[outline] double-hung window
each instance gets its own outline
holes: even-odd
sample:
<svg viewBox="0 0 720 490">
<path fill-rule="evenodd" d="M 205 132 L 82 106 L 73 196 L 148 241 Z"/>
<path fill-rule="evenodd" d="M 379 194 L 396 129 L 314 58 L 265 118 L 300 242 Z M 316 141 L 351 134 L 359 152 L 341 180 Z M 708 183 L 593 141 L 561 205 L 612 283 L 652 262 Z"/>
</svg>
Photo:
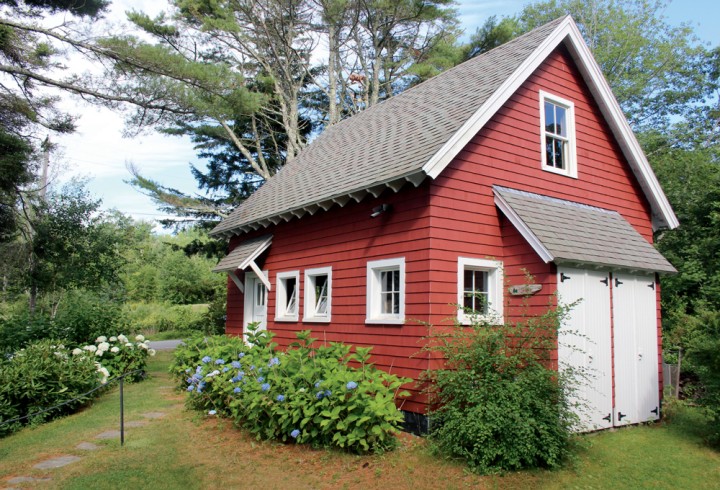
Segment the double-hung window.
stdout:
<svg viewBox="0 0 720 490">
<path fill-rule="evenodd" d="M 329 322 L 331 318 L 332 276 L 332 267 L 322 267 L 324 268 L 308 269 L 305 272 L 305 290 L 304 321 L 319 322 Z"/>
<path fill-rule="evenodd" d="M 542 149 L 542 166 L 544 170 L 577 178 L 574 109 L 574 103 L 541 91 L 540 96 L 541 129 Z"/>
<path fill-rule="evenodd" d="M 502 263 L 493 260 L 459 257 L 458 262 L 458 318 L 461 323 L 468 324 L 474 319 L 491 323 L 503 323 L 503 300 L 502 296 L 503 284 Z"/>
<path fill-rule="evenodd" d="M 394 258 L 368 262 L 367 269 L 366 323 L 393 324 L 403 324 L 405 317 L 405 258 Z"/>
<path fill-rule="evenodd" d="M 299 271 L 291 271 L 289 272 L 281 272 L 277 274 L 276 295 L 276 321 L 297 321 L 299 308 Z"/>
</svg>

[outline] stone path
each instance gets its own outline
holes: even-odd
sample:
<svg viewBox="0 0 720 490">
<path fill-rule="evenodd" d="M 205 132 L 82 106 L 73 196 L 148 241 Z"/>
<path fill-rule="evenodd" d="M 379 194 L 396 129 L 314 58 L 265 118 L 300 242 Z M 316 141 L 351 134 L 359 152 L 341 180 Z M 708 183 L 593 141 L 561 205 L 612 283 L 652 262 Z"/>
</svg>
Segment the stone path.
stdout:
<svg viewBox="0 0 720 490">
<path fill-rule="evenodd" d="M 46 459 L 35 464 L 33 468 L 47 471 L 63 467 L 82 460 L 82 456 L 67 454 Z M 27 484 L 46 482 L 53 480 L 50 476 L 16 476 L 8 479 L 0 484 L 4 483 L 8 485 Z M 161 418 L 165 416 L 166 412 L 148 412 L 140 415 L 146 420 L 140 420 L 130 421 L 124 424 L 126 428 L 137 428 L 145 426 L 152 420 Z M 74 448 L 83 452 L 100 450 L 104 447 L 91 442 L 81 442 Z M 97 439 L 105 440 L 119 438 L 121 434 L 119 430 L 110 430 L 99 433 L 94 437 Z M 13 487 L 6 486 L 4 490 L 13 490 Z"/>
</svg>

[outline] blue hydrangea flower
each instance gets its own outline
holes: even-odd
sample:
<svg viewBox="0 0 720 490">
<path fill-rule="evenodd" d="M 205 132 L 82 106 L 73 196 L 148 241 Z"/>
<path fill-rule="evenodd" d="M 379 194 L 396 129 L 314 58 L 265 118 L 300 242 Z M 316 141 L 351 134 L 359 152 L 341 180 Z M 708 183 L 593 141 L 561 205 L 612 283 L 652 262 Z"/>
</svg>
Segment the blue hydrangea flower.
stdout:
<svg viewBox="0 0 720 490">
<path fill-rule="evenodd" d="M 279 394 L 276 399 L 278 400 L 276 401 L 283 402 L 285 400 L 285 396 L 281 394 Z"/>
<path fill-rule="evenodd" d="M 270 384 L 268 383 L 264 383 L 261 385 L 261 389 L 264 393 L 265 392 L 269 391 L 270 387 Z"/>
<path fill-rule="evenodd" d="M 320 391 L 316 393 L 316 397 L 317 399 L 321 399 L 325 396 L 324 392 Z"/>
<path fill-rule="evenodd" d="M 358 385 L 356 382 L 352 381 L 351 381 L 346 384 L 346 389 L 348 390 L 352 390 L 356 389 Z"/>
<path fill-rule="evenodd" d="M 320 380 L 315 383 L 315 388 L 319 388 L 321 383 L 322 383 L 322 380 Z"/>
<path fill-rule="evenodd" d="M 192 371 L 192 369 L 191 368 L 188 368 L 184 371 L 187 373 L 193 372 Z"/>
<path fill-rule="evenodd" d="M 216 365 L 220 365 L 225 364 L 225 361 L 222 359 L 217 359 L 215 362 Z"/>
<path fill-rule="evenodd" d="M 238 354 L 238 358 L 243 358 L 245 355 L 245 353 L 242 353 L 242 352 Z"/>
<path fill-rule="evenodd" d="M 332 394 L 331 390 L 327 389 L 326 391 L 325 389 L 325 396 L 328 397 Z"/>
<path fill-rule="evenodd" d="M 216 410 L 210 410 L 209 412 L 208 410 L 208 415 L 216 415 L 217 411 L 216 413 Z"/>
<path fill-rule="evenodd" d="M 237 361 L 232 361 L 231 364 L 232 367 L 238 369 L 241 367 L 241 363 Z"/>
<path fill-rule="evenodd" d="M 189 392 L 194 390 L 195 388 L 195 386 L 193 385 L 191 385 L 187 387 L 187 391 Z"/>
<path fill-rule="evenodd" d="M 202 370 L 202 366 L 197 366 L 196 369 L 196 373 L 200 373 Z"/>
<path fill-rule="evenodd" d="M 224 367 L 222 370 L 223 373 L 225 373 L 231 369 L 228 367 Z"/>
<path fill-rule="evenodd" d="M 249 368 L 250 370 L 254 370 L 255 368 L 254 364 L 253 366 L 252 364 Z"/>
<path fill-rule="evenodd" d="M 297 438 L 300 434 L 300 430 L 296 429 L 289 434 L 294 438 L 297 439 Z"/>
<path fill-rule="evenodd" d="M 265 378 L 261 376 L 257 378 L 257 381 L 262 383 L 265 379 Z"/>
<path fill-rule="evenodd" d="M 201 359 L 203 363 L 207 363 L 212 361 L 212 358 L 209 356 L 205 356 Z"/>
<path fill-rule="evenodd" d="M 240 387 L 235 387 L 237 388 L 234 388 L 233 392 L 236 393 L 240 393 L 242 391 Z"/>
<path fill-rule="evenodd" d="M 270 367 L 281 364 L 278 357 L 274 357 L 269 361 L 268 366 Z"/>
<path fill-rule="evenodd" d="M 186 381 L 188 384 L 192 384 L 194 382 L 194 378 L 190 377 L 186 379 Z"/>
</svg>

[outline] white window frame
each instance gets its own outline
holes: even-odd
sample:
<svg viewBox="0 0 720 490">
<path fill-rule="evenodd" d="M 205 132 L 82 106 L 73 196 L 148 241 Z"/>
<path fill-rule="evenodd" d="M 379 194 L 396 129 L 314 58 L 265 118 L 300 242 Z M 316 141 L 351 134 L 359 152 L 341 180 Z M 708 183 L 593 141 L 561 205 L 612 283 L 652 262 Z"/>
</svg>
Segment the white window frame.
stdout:
<svg viewBox="0 0 720 490">
<path fill-rule="evenodd" d="M 541 164 L 544 171 L 546 171 L 574 178 L 578 178 L 577 165 L 576 137 L 575 124 L 575 116 L 574 103 L 570 101 L 543 91 L 539 91 L 540 109 Z M 567 139 L 566 152 L 566 164 L 564 169 L 557 168 L 547 165 L 546 146 L 546 134 L 547 136 L 545 121 L 545 103 L 547 102 L 562 107 L 566 110 Z M 557 135 L 553 133 L 548 133 L 553 137 L 557 138 Z"/>
<path fill-rule="evenodd" d="M 332 267 L 319 267 L 321 268 L 305 269 L 304 302 L 304 312 L 303 321 L 312 322 L 331 322 L 332 292 Z M 317 313 L 316 306 L 317 299 L 316 294 L 315 279 L 320 276 L 327 276 L 326 289 L 327 304 L 325 314 Z"/>
<path fill-rule="evenodd" d="M 405 257 L 368 261 L 367 266 L 366 301 L 366 324 L 404 324 L 405 320 Z M 382 298 L 381 297 L 381 273 L 395 270 L 399 271 L 399 302 L 398 313 L 394 314 L 385 314 L 381 313 Z"/>
<path fill-rule="evenodd" d="M 504 300 L 503 295 L 503 286 L 504 282 L 503 273 L 503 265 L 501 261 L 466 257 L 458 257 L 457 302 L 459 307 L 457 317 L 460 324 L 467 325 L 471 324 L 473 320 L 487 322 L 493 324 L 504 324 L 503 307 Z M 484 271 L 488 273 L 488 314 L 479 315 L 466 314 L 463 308 L 464 302 L 464 273 L 466 269 Z"/>
<path fill-rule="evenodd" d="M 278 272 L 276 276 L 276 297 L 275 306 L 276 312 L 275 321 L 293 321 L 297 322 L 299 317 L 300 299 L 300 276 L 299 271 Z M 287 279 L 295 279 L 295 312 L 288 312 L 286 308 L 288 299 L 287 294 Z"/>
</svg>

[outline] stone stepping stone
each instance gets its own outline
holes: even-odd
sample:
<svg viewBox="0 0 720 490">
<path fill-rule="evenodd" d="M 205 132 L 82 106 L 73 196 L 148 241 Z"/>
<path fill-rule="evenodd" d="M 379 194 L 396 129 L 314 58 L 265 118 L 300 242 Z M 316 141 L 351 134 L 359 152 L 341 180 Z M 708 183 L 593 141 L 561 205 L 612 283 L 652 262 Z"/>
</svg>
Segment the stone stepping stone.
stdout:
<svg viewBox="0 0 720 490">
<path fill-rule="evenodd" d="M 164 412 L 150 412 L 142 414 L 143 417 L 150 419 L 158 419 L 163 417 L 167 414 Z"/>
<path fill-rule="evenodd" d="M 126 428 L 130 428 L 146 426 L 149 423 L 146 421 L 129 421 L 124 424 Z"/>
<path fill-rule="evenodd" d="M 101 433 L 96 436 L 95 435 L 96 439 L 109 439 L 120 438 L 121 434 L 119 430 L 110 430 Z"/>
<path fill-rule="evenodd" d="M 67 455 L 57 457 L 46 460 L 34 465 L 34 468 L 39 469 L 52 469 L 62 467 L 67 465 L 78 461 L 83 459 L 77 456 Z"/>
<path fill-rule="evenodd" d="M 94 451 L 99 449 L 102 447 L 95 444 L 88 442 L 80 442 L 76 447 L 77 449 L 89 451 Z"/>
<path fill-rule="evenodd" d="M 52 479 L 48 477 L 35 477 L 21 476 L 17 476 L 6 481 L 10 484 L 14 484 L 32 482 L 40 482 L 49 481 Z"/>
</svg>

